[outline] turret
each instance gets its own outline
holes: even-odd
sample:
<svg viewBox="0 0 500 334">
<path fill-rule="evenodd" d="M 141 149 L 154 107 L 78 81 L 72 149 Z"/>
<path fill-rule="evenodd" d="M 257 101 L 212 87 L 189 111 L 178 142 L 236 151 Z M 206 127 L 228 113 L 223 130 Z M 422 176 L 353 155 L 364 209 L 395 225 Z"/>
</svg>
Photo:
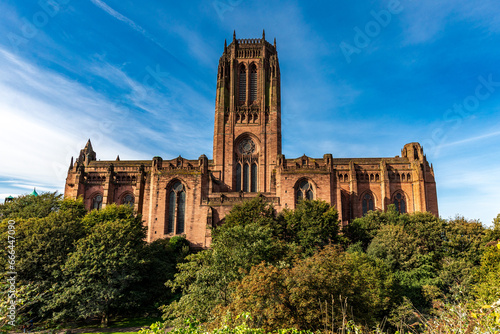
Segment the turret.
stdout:
<svg viewBox="0 0 500 334">
<path fill-rule="evenodd" d="M 91 161 L 95 161 L 96 159 L 96 154 L 93 149 L 92 146 L 90 139 L 89 139 L 85 147 L 80 152 L 78 160 L 77 159 L 78 164 L 82 164 L 86 166 L 88 166 Z"/>
</svg>

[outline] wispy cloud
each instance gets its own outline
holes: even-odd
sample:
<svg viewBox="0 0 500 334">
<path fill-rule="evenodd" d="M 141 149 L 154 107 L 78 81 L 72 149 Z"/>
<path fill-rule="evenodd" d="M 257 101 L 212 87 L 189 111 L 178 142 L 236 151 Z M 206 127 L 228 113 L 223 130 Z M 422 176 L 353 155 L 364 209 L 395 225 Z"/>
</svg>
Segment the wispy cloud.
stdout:
<svg viewBox="0 0 500 334">
<path fill-rule="evenodd" d="M 146 36 L 147 32 L 140 26 L 135 23 L 135 22 L 121 14 L 112 8 L 102 1 L 100 0 L 91 0 L 91 2 L 115 18 L 127 24 L 135 30 Z"/>
<path fill-rule="evenodd" d="M 493 137 L 499 136 L 500 135 L 500 131 L 496 131 L 490 133 L 478 136 L 468 138 L 456 141 L 443 144 L 437 147 L 440 149 L 447 147 L 460 145 L 469 144 L 486 139 Z"/>
<path fill-rule="evenodd" d="M 71 156 L 77 154 L 88 138 L 92 138 L 95 144 L 99 147 L 101 156 L 110 158 L 118 153 L 135 158 L 146 157 L 145 152 L 135 151 L 121 144 L 115 135 L 103 126 L 103 120 L 115 118 L 115 106 L 113 102 L 90 89 L 51 71 L 39 68 L 17 56 L 0 49 L 0 117 L 3 121 L 2 126 L 2 136 L 4 140 L 0 162 L 1 177 L 15 181 L 21 175 L 28 176 L 34 180 L 43 180 L 44 184 L 53 188 L 62 189 Z"/>
<path fill-rule="evenodd" d="M 143 28 L 132 20 L 123 15 L 112 8 L 101 0 L 90 0 L 93 4 L 100 8 L 113 17 L 127 24 L 133 29 L 141 34 L 146 38 L 157 45 L 159 47 L 171 57 L 184 66 L 183 62 L 173 55 L 170 51 L 170 49 L 163 45 L 159 40 L 149 33 Z"/>
</svg>

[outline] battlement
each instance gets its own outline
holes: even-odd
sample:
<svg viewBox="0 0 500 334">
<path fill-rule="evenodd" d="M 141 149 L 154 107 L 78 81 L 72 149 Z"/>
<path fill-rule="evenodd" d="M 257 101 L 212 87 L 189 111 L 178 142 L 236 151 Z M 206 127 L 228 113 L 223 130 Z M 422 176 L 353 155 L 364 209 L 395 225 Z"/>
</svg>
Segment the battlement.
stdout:
<svg viewBox="0 0 500 334">
<path fill-rule="evenodd" d="M 238 44 L 260 44 L 262 43 L 262 39 L 257 38 L 253 38 L 251 39 L 237 39 Z"/>
</svg>

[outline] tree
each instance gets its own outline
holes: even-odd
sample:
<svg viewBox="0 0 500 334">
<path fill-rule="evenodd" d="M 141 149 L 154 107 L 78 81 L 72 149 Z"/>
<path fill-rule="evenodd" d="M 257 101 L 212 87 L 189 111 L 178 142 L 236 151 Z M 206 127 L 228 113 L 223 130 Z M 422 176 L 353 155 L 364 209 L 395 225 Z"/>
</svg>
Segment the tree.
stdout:
<svg viewBox="0 0 500 334">
<path fill-rule="evenodd" d="M 252 266 L 264 261 L 273 263 L 278 260 L 284 246 L 272 238 L 271 230 L 267 227 L 252 223 L 237 225 L 230 227 L 220 227 L 210 249 L 188 256 L 185 263 L 181 263 L 177 266 L 179 270 L 174 279 L 166 284 L 174 290 L 183 291 L 180 300 L 164 307 L 164 318 L 178 322 L 188 318 L 194 318 L 204 322 L 212 320 L 211 315 L 213 309 L 218 305 L 227 305 L 232 299 L 232 293 L 234 289 L 231 283 L 238 281 L 249 271 Z"/>
<path fill-rule="evenodd" d="M 470 290 L 474 281 L 474 272 L 476 267 L 478 267 L 487 242 L 489 238 L 487 234 L 488 230 L 484 228 L 480 222 L 476 220 L 468 220 L 463 217 L 457 216 L 456 218 L 448 221 L 444 235 L 443 248 L 442 268 L 440 272 L 440 277 L 444 294 L 455 299 L 463 299 L 469 296 Z"/>
<path fill-rule="evenodd" d="M 0 219 L 15 219 L 42 218 L 46 217 L 51 213 L 57 211 L 61 205 L 62 195 L 55 192 L 47 192 L 37 195 L 39 196 L 27 195 L 20 196 L 4 204 L 0 204 Z"/>
<path fill-rule="evenodd" d="M 232 208 L 229 214 L 225 216 L 223 225 L 219 226 L 211 231 L 214 239 L 218 238 L 217 233 L 225 233 L 226 229 L 238 226 L 244 226 L 248 224 L 256 224 L 256 225 L 268 228 L 273 238 L 278 239 L 283 239 L 286 230 L 285 223 L 282 216 L 277 214 L 272 203 L 267 202 L 265 198 L 259 196 L 236 205 Z"/>
<path fill-rule="evenodd" d="M 40 208 L 59 207 L 57 211 L 50 211 L 46 217 L 23 218 L 15 218 L 15 260 L 15 270 L 18 274 L 17 280 L 18 288 L 25 292 L 20 297 L 30 303 L 24 307 L 23 314 L 29 314 L 30 318 L 44 319 L 48 317 L 44 307 L 54 298 L 52 287 L 63 281 L 61 268 L 65 263 L 70 253 L 74 251 L 74 243 L 85 234 L 81 221 L 85 211 L 82 200 L 59 200 L 54 204 L 52 196 L 41 197 L 48 203 L 38 202 Z M 6 248 L 0 248 L 0 262 L 5 269 L 7 259 Z M 1 225 L 1 229 L 7 241 L 8 219 L 4 219 Z M 19 206 L 16 212 L 28 212 Z M 32 203 L 26 204 L 33 209 Z"/>
<path fill-rule="evenodd" d="M 492 223 L 493 224 L 492 228 L 489 231 L 488 239 L 490 240 L 499 241 L 500 239 L 500 214 L 498 214 L 496 218 L 495 217 Z"/>
<path fill-rule="evenodd" d="M 179 272 L 166 284 L 174 291 L 182 291 L 182 297 L 177 301 L 162 308 L 165 319 L 178 322 L 188 318 L 194 318 L 204 322 L 212 320 L 212 312 L 217 305 L 226 305 L 231 301 L 234 288 L 230 283 L 238 281 L 255 265 L 263 261 L 273 263 L 283 258 L 284 254 L 288 254 L 288 246 L 276 236 L 282 227 L 276 227 L 278 219 L 272 205 L 266 202 L 263 198 L 258 197 L 239 205 L 235 206 L 225 218 L 225 223 L 212 231 L 213 238 L 211 248 L 188 256 L 185 262 L 178 265 Z"/>
<path fill-rule="evenodd" d="M 439 275 L 443 253 L 443 237 L 446 227 L 446 222 L 428 213 L 403 214 L 398 216 L 395 224 L 382 225 L 369 245 L 367 251 L 370 256 L 381 260 L 388 264 L 400 287 L 399 295 L 409 297 L 413 304 L 419 308 L 428 306 L 428 301 L 424 294 L 424 290 L 428 290 L 431 287 L 441 287 L 441 281 Z"/>
<path fill-rule="evenodd" d="M 345 236 L 349 239 L 352 245 L 356 244 L 360 244 L 365 252 L 369 245 L 382 226 L 387 225 L 397 225 L 400 216 L 394 204 L 391 204 L 386 212 L 377 210 L 368 212 L 365 216 L 354 219 L 351 223 L 347 225 L 343 232 Z"/>
<path fill-rule="evenodd" d="M 76 241 L 76 249 L 70 256 L 62 268 L 64 276 L 64 283 L 59 285 L 57 292 L 57 297 L 50 306 L 54 313 L 54 319 L 63 319 L 67 318 L 80 319 L 97 316 L 101 318 L 103 324 L 107 323 L 110 315 L 137 305 L 140 298 L 135 285 L 141 280 L 141 271 L 144 262 L 142 258 L 145 241 L 145 229 L 140 218 L 133 215 L 132 207 L 111 205 L 102 210 L 93 212 L 86 216 L 83 221 L 88 231 L 88 235 Z"/>
<path fill-rule="evenodd" d="M 226 307 L 221 308 L 219 315 L 228 312 L 235 315 L 245 312 L 250 312 L 254 321 L 254 326 L 261 327 L 269 331 L 292 327 L 310 330 L 332 329 L 341 325 L 344 315 L 369 326 L 379 322 L 387 314 L 391 304 L 392 278 L 386 267 L 381 261 L 372 259 L 361 253 L 349 254 L 332 245 L 328 246 L 308 258 L 298 260 L 292 268 L 283 268 L 263 263 L 252 268 L 250 274 L 243 278 L 236 288 L 232 302 Z"/>
<path fill-rule="evenodd" d="M 500 299 L 500 243 L 496 243 L 486 248 L 486 249 L 481 259 L 481 263 L 476 274 L 477 283 L 474 287 L 475 294 L 481 303 L 492 304 Z"/>
<path fill-rule="evenodd" d="M 144 263 L 141 270 L 141 279 L 137 286 L 137 293 L 139 302 L 136 308 L 129 310 L 132 311 L 145 313 L 145 311 L 153 313 L 158 312 L 158 308 L 165 303 L 173 301 L 176 296 L 164 283 L 175 278 L 174 275 L 177 271 L 176 267 L 178 263 L 183 262 L 185 257 L 189 254 L 189 242 L 183 237 L 175 236 L 169 239 L 158 239 L 145 245 L 143 255 Z"/>
<path fill-rule="evenodd" d="M 295 210 L 285 210 L 283 214 L 286 225 L 286 231 L 285 240 L 293 242 L 300 246 L 306 256 L 310 256 L 317 250 L 332 242 L 336 242 L 339 229 L 339 222 L 337 210 L 324 201 L 306 200 L 302 200 L 297 206 Z"/>
<path fill-rule="evenodd" d="M 181 321 L 187 318 L 194 318 L 204 322 L 210 322 L 214 320 L 219 311 L 231 304 L 234 299 L 233 294 L 236 286 L 250 271 L 252 267 L 262 263 L 284 267 L 291 266 L 297 256 L 306 257 L 336 240 L 339 228 L 338 213 L 325 202 L 317 201 L 302 201 L 295 211 L 287 211 L 282 215 L 276 215 L 273 207 L 262 198 L 258 197 L 233 208 L 225 219 L 226 223 L 214 229 L 211 248 L 187 257 L 185 263 L 178 264 L 179 271 L 173 280 L 167 283 L 173 290 L 182 291 L 182 296 L 178 301 L 163 307 L 165 319 Z"/>
</svg>

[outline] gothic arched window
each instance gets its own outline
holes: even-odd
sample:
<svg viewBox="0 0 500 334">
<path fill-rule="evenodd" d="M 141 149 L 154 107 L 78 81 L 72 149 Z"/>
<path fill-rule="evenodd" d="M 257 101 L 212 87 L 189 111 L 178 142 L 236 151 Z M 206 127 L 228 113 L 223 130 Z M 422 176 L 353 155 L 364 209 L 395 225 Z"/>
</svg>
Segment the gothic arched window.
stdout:
<svg viewBox="0 0 500 334">
<path fill-rule="evenodd" d="M 185 225 L 185 217 L 186 193 L 184 187 L 182 183 L 177 180 L 170 189 L 168 199 L 169 197 L 168 214 L 168 224 L 167 233 L 172 233 L 179 234 L 184 233 Z"/>
<path fill-rule="evenodd" d="M 250 101 L 252 102 L 257 100 L 257 69 L 254 63 L 251 67 L 250 70 Z"/>
<path fill-rule="evenodd" d="M 251 192 L 257 192 L 257 164 L 255 163 L 253 163 L 251 167 Z"/>
<path fill-rule="evenodd" d="M 258 163 L 256 155 L 257 147 L 253 140 L 247 136 L 235 142 L 237 157 L 235 164 L 236 164 L 235 171 L 235 191 L 254 192 L 258 192 Z"/>
<path fill-rule="evenodd" d="M 103 198 L 101 194 L 97 194 L 97 195 L 93 197 L 92 202 L 92 209 L 100 210 L 102 208 L 102 204 Z"/>
<path fill-rule="evenodd" d="M 398 192 L 394 197 L 393 203 L 395 204 L 396 208 L 399 213 L 406 213 L 406 204 L 404 195 L 402 193 Z"/>
<path fill-rule="evenodd" d="M 133 207 L 134 205 L 135 198 L 134 197 L 132 194 L 127 194 L 127 195 L 123 197 L 122 204 L 127 205 Z"/>
<path fill-rule="evenodd" d="M 301 181 L 297 189 L 296 194 L 296 201 L 299 202 L 299 201 L 304 199 L 308 200 L 312 200 L 314 199 L 313 188 L 311 184 L 306 180 L 302 180 L 304 181 Z"/>
<path fill-rule="evenodd" d="M 372 196 L 370 196 L 372 195 L 368 193 L 364 195 L 362 199 L 362 208 L 363 216 L 367 214 L 369 210 L 370 211 L 373 211 L 374 209 L 374 201 Z"/>
<path fill-rule="evenodd" d="M 239 97 L 238 101 L 241 102 L 245 102 L 246 100 L 246 70 L 244 66 L 242 66 L 240 67 L 239 76 Z"/>
</svg>

